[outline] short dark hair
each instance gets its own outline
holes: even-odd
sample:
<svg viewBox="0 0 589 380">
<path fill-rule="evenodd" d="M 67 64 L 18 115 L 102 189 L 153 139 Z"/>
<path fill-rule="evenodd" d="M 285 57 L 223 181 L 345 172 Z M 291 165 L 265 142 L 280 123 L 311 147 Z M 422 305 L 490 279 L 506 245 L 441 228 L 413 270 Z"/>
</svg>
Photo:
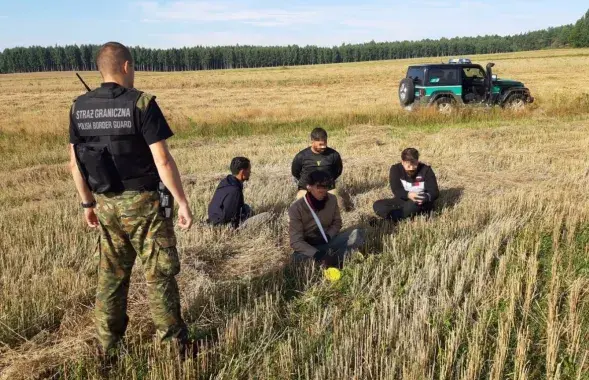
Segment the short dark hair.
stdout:
<svg viewBox="0 0 589 380">
<path fill-rule="evenodd" d="M 249 159 L 245 157 L 236 157 L 232 159 L 230 166 L 231 173 L 234 175 L 238 175 L 241 170 L 247 169 L 249 168 L 251 164 Z"/>
<path fill-rule="evenodd" d="M 326 141 L 328 137 L 326 130 L 320 127 L 317 127 L 312 130 L 310 137 L 311 135 L 311 140 L 316 141 Z"/>
<path fill-rule="evenodd" d="M 99 50 L 96 57 L 96 64 L 98 69 L 102 75 L 107 74 L 115 74 L 121 72 L 121 68 L 127 60 L 128 61 L 133 64 L 133 58 L 129 49 L 121 43 L 115 42 L 106 42 Z"/>
<path fill-rule="evenodd" d="M 410 161 L 419 160 L 419 153 L 417 149 L 413 148 L 407 148 L 402 152 L 401 156 L 401 160 L 404 161 Z"/>
<path fill-rule="evenodd" d="M 324 171 L 316 170 L 308 174 L 307 181 L 308 185 L 324 185 L 329 186 L 332 182 L 332 178 L 331 176 L 328 172 Z"/>
</svg>

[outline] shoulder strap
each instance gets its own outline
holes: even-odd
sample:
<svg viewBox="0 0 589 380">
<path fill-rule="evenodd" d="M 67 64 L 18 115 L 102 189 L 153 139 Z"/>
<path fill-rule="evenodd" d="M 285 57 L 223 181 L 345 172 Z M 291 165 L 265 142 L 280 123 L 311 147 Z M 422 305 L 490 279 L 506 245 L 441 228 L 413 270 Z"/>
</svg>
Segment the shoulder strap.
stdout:
<svg viewBox="0 0 589 380">
<path fill-rule="evenodd" d="M 145 112 L 144 106 L 145 107 L 146 107 L 148 103 L 144 105 L 139 103 L 143 96 L 144 92 L 134 89 L 132 90 L 136 92 L 138 92 L 137 93 L 134 99 L 134 105 L 133 116 L 135 120 L 136 130 L 137 133 L 139 133 L 141 126 L 142 117 L 142 113 Z M 139 112 L 137 112 L 137 109 L 139 109 Z"/>
<path fill-rule="evenodd" d="M 328 243 L 329 242 L 323 228 L 319 219 L 315 212 L 309 203 L 305 194 L 304 198 L 305 202 L 307 205 L 315 221 L 316 225 L 317 225 L 322 236 L 326 243 Z"/>
<path fill-rule="evenodd" d="M 142 91 L 134 89 L 136 92 L 137 90 L 136 107 L 138 107 L 144 113 L 147 108 L 147 107 L 152 100 L 156 98 L 155 96 L 148 93 L 146 93 Z"/>
</svg>

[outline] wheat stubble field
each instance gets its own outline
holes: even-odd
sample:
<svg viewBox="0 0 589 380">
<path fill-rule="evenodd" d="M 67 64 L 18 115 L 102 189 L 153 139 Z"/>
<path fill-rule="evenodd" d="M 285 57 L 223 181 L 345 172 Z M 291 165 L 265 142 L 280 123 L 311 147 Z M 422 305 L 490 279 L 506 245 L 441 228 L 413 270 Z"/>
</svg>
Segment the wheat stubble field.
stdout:
<svg viewBox="0 0 589 380">
<path fill-rule="evenodd" d="M 395 90 L 408 64 L 432 60 L 394 61 L 306 67 L 185 73 L 138 73 L 136 87 L 155 94 L 177 135 L 169 141 L 197 220 L 204 220 L 207 203 L 233 155 L 245 155 L 253 161 L 253 176 L 245 191 L 246 200 L 257 210 L 274 212 L 273 222 L 249 233 L 213 229 L 197 223 L 190 232 L 177 234 L 183 268 L 179 276 L 184 314 L 193 337 L 202 343 L 198 357 L 182 362 L 150 340 L 153 332 L 138 262 L 131 286 L 129 313 L 131 321 L 121 359 L 107 376 L 120 379 L 589 379 L 589 154 L 589 94 L 584 83 L 589 74 L 589 50 L 561 50 L 473 57 L 478 62 L 495 61 L 497 75 L 524 81 L 538 102 L 524 113 L 467 111 L 445 118 L 427 111 L 409 114 L 399 108 Z M 94 258 L 98 234 L 86 229 L 67 167 L 67 129 L 69 104 L 83 89 L 72 72 L 0 76 L 0 348 L 0 378 L 92 379 L 104 376 L 94 355 L 92 313 L 95 280 Z M 350 194 L 350 209 L 343 213 L 345 227 L 361 226 L 369 230 L 365 256 L 356 255 L 337 284 L 326 283 L 317 269 L 289 267 L 286 210 L 296 193 L 289 172 L 292 156 L 306 145 L 311 126 L 323 124 L 330 134 L 329 144 L 339 150 L 345 162 L 341 186 Z M 436 171 L 443 193 L 435 216 L 370 228 L 373 201 L 389 195 L 388 169 L 406 146 L 416 146 Z M 97 73 L 83 73 L 92 88 L 100 82 Z"/>
</svg>

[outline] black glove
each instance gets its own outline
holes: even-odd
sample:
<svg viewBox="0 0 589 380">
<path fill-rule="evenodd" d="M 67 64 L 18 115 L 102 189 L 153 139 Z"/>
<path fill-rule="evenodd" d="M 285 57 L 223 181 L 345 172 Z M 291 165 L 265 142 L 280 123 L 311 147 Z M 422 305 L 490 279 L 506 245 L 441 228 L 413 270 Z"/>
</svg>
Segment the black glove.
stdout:
<svg viewBox="0 0 589 380">
<path fill-rule="evenodd" d="M 330 252 L 320 251 L 316 254 L 316 259 L 319 264 L 327 268 L 332 267 L 339 267 L 340 265 L 338 256 L 334 254 L 330 254 Z"/>
<path fill-rule="evenodd" d="M 327 252 L 324 250 L 319 250 L 314 254 L 313 258 L 317 261 L 320 262 L 327 256 Z"/>
</svg>

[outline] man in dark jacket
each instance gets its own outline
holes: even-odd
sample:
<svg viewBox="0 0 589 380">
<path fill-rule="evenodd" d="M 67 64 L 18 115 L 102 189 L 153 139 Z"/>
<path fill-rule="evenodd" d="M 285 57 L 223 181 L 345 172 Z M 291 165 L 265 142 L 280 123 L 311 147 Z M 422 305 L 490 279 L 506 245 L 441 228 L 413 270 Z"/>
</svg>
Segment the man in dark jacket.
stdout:
<svg viewBox="0 0 589 380">
<path fill-rule="evenodd" d="M 324 171 L 328 173 L 332 179 L 328 189 L 331 194 L 337 195 L 336 186 L 336 181 L 341 175 L 343 170 L 343 166 L 341 158 L 338 152 L 331 148 L 327 147 L 327 132 L 322 128 L 317 127 L 311 133 L 311 146 L 299 152 L 293 159 L 291 169 L 292 175 L 297 179 L 298 190 L 296 198 L 300 199 L 307 193 L 308 177 L 311 172 L 316 171 Z"/>
<path fill-rule="evenodd" d="M 390 170 L 390 184 L 394 197 L 393 199 L 386 199 L 375 202 L 373 208 L 377 215 L 383 218 L 396 221 L 416 215 L 430 212 L 434 208 L 434 203 L 439 196 L 439 191 L 436 177 L 431 167 L 419 161 L 419 152 L 413 148 L 406 148 L 401 155 L 401 162 L 392 166 Z"/>
<path fill-rule="evenodd" d="M 208 207 L 208 222 L 214 225 L 230 225 L 235 228 L 239 227 L 243 228 L 247 225 L 258 224 L 268 220 L 270 217 L 270 213 L 263 213 L 253 217 L 253 210 L 244 202 L 243 189 L 243 182 L 248 181 L 251 174 L 251 165 L 250 160 L 244 157 L 233 157 L 230 167 L 231 174 L 221 181 L 218 186 Z"/>
</svg>

